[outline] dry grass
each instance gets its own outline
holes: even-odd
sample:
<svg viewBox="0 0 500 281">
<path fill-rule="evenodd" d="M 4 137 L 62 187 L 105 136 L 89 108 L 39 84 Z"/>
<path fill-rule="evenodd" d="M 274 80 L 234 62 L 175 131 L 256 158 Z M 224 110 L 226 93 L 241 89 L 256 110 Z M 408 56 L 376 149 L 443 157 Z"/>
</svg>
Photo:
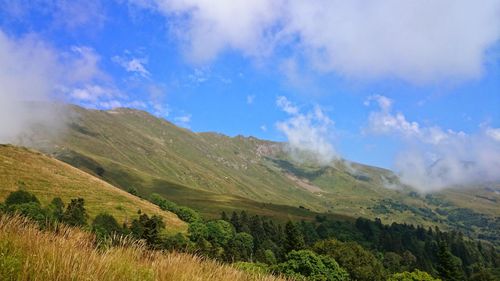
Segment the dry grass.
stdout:
<svg viewBox="0 0 500 281">
<path fill-rule="evenodd" d="M 166 224 L 167 231 L 171 233 L 183 232 L 187 231 L 187 225 L 174 214 L 169 212 L 163 211 L 156 205 L 132 195 L 93 176 L 58 160 L 29 149 L 7 145 L 0 145 L 0 201 L 4 200 L 10 193 L 22 187 L 37 196 L 43 205 L 47 205 L 54 197 L 61 197 L 67 205 L 71 198 L 81 197 L 85 199 L 85 204 L 91 220 L 99 213 L 106 212 L 114 216 L 119 222 L 130 221 L 137 216 L 138 209 L 150 215 L 155 214 L 161 216 Z"/>
<path fill-rule="evenodd" d="M 235 269 L 230 266 L 207 260 L 192 255 L 179 253 L 167 253 L 146 250 L 141 244 L 129 242 L 125 239 L 122 245 L 103 250 L 94 248 L 94 238 L 91 234 L 78 229 L 63 227 L 57 232 L 41 231 L 34 224 L 23 218 L 3 215 L 0 219 L 0 280 L 98 280 L 102 281 L 111 280 L 207 280 L 229 281 L 252 280 L 282 280 L 272 276 L 262 276 L 246 273 Z"/>
</svg>

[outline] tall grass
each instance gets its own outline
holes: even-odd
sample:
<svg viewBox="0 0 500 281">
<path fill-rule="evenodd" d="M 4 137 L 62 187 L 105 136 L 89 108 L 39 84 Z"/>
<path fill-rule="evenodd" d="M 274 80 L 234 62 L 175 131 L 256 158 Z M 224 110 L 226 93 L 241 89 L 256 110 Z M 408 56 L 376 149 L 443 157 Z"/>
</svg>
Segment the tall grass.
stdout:
<svg viewBox="0 0 500 281">
<path fill-rule="evenodd" d="M 0 280 L 97 280 L 101 281 L 114 280 L 190 280 L 212 280 L 229 281 L 252 280 L 282 280 L 275 277 L 245 273 L 229 266 L 225 265 L 196 256 L 182 253 L 168 253 L 147 250 L 142 244 L 125 239 L 121 240 L 120 246 L 102 249 L 95 246 L 94 235 L 78 229 L 63 226 L 59 227 L 57 232 L 51 231 L 41 231 L 35 224 L 24 218 L 15 216 L 0 215 Z"/>
</svg>

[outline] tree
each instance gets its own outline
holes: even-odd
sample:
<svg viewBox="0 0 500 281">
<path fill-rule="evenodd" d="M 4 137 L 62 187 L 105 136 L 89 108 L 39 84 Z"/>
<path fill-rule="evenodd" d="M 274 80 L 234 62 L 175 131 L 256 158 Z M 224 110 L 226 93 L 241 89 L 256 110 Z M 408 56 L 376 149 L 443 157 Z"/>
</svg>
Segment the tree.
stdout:
<svg viewBox="0 0 500 281">
<path fill-rule="evenodd" d="M 61 198 L 57 197 L 55 198 L 53 198 L 53 199 L 49 205 L 49 210 L 51 218 L 55 221 L 62 221 L 64 213 L 64 204 Z"/>
<path fill-rule="evenodd" d="M 71 226 L 82 226 L 86 224 L 87 218 L 88 216 L 86 210 L 84 206 L 84 199 L 82 198 L 79 198 L 75 199 L 71 199 L 71 201 L 68 205 L 65 212 L 64 212 L 62 220 L 65 224 L 67 224 Z"/>
<path fill-rule="evenodd" d="M 18 191 L 11 192 L 8 196 L 5 201 L 5 205 L 7 206 L 11 205 L 27 203 L 33 203 L 40 204 L 40 203 L 36 196 L 24 190 L 16 190 Z"/>
<path fill-rule="evenodd" d="M 243 232 L 236 234 L 229 242 L 227 246 L 227 260 L 231 260 L 232 262 L 239 261 L 245 261 L 252 260 L 253 256 L 254 238 L 250 234 Z"/>
<path fill-rule="evenodd" d="M 460 267 L 461 260 L 451 254 L 443 240 L 438 245 L 438 253 L 437 257 L 438 259 L 438 263 L 437 268 L 439 275 L 443 280 L 448 281 L 448 280 L 453 281 L 463 280 L 464 278 L 463 273 Z"/>
<path fill-rule="evenodd" d="M 352 279 L 361 281 L 366 280 L 374 281 L 385 280 L 385 274 L 384 269 L 380 261 L 370 252 L 354 242 L 343 243 L 333 239 L 329 240 L 318 241 L 313 247 L 314 251 L 320 254 L 331 256 L 333 258 L 344 268 L 348 271 Z"/>
<path fill-rule="evenodd" d="M 182 207 L 178 207 L 174 212 L 180 219 L 188 223 L 192 223 L 197 221 L 201 221 L 201 216 L 199 213 L 192 209 L 187 207 L 181 206 Z"/>
<path fill-rule="evenodd" d="M 105 213 L 101 213 L 95 217 L 92 223 L 92 230 L 96 233 L 98 237 L 103 238 L 109 237 L 114 234 L 120 234 L 122 233 L 122 229 L 116 220 L 112 215 Z"/>
<path fill-rule="evenodd" d="M 144 239 L 149 246 L 154 248 L 158 246 L 160 242 L 159 239 L 159 234 L 161 230 L 165 228 L 165 225 L 160 217 L 156 215 L 150 217 L 146 214 L 141 214 L 138 219 L 135 219 L 132 221 L 131 228 L 132 235 L 139 239 Z"/>
<path fill-rule="evenodd" d="M 46 221 L 47 217 L 47 212 L 41 206 L 39 201 L 36 196 L 26 191 L 22 190 L 18 190 L 13 192 L 9 194 L 5 201 L 5 207 L 4 207 L 7 212 L 14 213 L 27 217 L 38 222 L 42 224 Z"/>
<path fill-rule="evenodd" d="M 287 254 L 285 262 L 281 263 L 274 267 L 274 270 L 280 273 L 295 279 L 319 280 L 324 281 L 334 281 L 349 280 L 349 274 L 343 269 L 342 269 L 334 259 L 330 257 L 322 255 L 318 255 L 310 250 L 302 250 L 296 251 L 294 250 Z"/>
<path fill-rule="evenodd" d="M 440 279 L 436 279 L 426 272 L 416 270 L 412 272 L 407 272 L 407 271 L 399 273 L 396 273 L 390 276 L 387 280 L 388 281 L 440 281 Z"/>
<path fill-rule="evenodd" d="M 194 223 L 190 223 L 188 229 L 189 237 L 191 241 L 196 242 L 200 241 L 204 239 L 208 239 L 208 229 L 206 225 L 204 223 L 200 222 L 192 222 Z"/>
<path fill-rule="evenodd" d="M 134 187 L 129 187 L 127 190 L 127 192 L 135 196 L 138 196 L 138 190 Z"/>
<path fill-rule="evenodd" d="M 305 245 L 304 238 L 300 230 L 297 226 L 296 224 L 291 221 L 288 221 L 285 226 L 285 236 L 286 234 L 285 248 L 286 252 L 288 252 L 294 250 L 299 250 L 305 248 Z"/>
<path fill-rule="evenodd" d="M 187 251 L 188 250 L 192 247 L 192 243 L 186 235 L 182 233 L 177 233 L 177 234 L 170 236 L 167 237 L 163 243 L 163 248 L 167 249 L 168 250 Z"/>
<path fill-rule="evenodd" d="M 30 203 L 25 203 L 9 205 L 7 211 L 11 213 L 15 213 L 29 218 L 40 223 L 40 224 L 44 224 L 47 218 L 47 214 L 45 210 L 38 203 L 34 202 L 28 202 Z"/>
<path fill-rule="evenodd" d="M 230 220 L 231 224 L 232 224 L 237 232 L 241 232 L 242 225 L 241 224 L 239 216 L 237 212 L 233 211 Z"/>
<path fill-rule="evenodd" d="M 215 220 L 207 223 L 208 236 L 208 240 L 215 246 L 224 247 L 233 237 L 235 232 L 233 226 L 229 222 L 221 220 Z"/>
</svg>

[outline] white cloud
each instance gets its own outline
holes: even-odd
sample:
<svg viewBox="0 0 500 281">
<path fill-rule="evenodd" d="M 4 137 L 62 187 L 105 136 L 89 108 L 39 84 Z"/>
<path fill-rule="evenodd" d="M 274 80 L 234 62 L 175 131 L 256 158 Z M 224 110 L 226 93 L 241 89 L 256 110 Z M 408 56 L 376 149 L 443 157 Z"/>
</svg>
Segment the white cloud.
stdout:
<svg viewBox="0 0 500 281">
<path fill-rule="evenodd" d="M 57 131 L 64 127 L 64 114 L 59 110 L 54 109 L 53 102 L 58 100 L 78 103 L 89 107 L 108 108 L 120 106 L 141 106 L 138 101 L 129 101 L 129 97 L 118 90 L 99 66 L 100 57 L 93 49 L 83 46 L 75 46 L 66 51 L 56 49 L 37 36 L 33 34 L 18 38 L 8 36 L 0 29 L 0 100 L 0 142 L 18 142 L 29 138 L 33 131 L 33 127 L 39 127 L 43 125 L 46 130 Z"/>
<path fill-rule="evenodd" d="M 189 124 L 191 121 L 192 114 L 186 114 L 184 115 L 178 116 L 174 118 L 174 122 L 178 125 L 188 128 L 189 128 Z"/>
<path fill-rule="evenodd" d="M 263 132 L 266 132 L 267 130 L 267 126 L 265 125 L 261 125 L 260 128 Z"/>
<path fill-rule="evenodd" d="M 143 58 L 128 58 L 117 56 L 113 56 L 112 60 L 117 63 L 121 66 L 128 72 L 136 73 L 144 78 L 147 78 L 151 76 L 150 72 L 146 69 L 145 65 L 147 64 L 147 59 Z"/>
<path fill-rule="evenodd" d="M 492 139 L 496 141 L 500 142 L 500 128 L 490 128 L 486 129 L 486 135 L 490 137 Z"/>
<path fill-rule="evenodd" d="M 66 78 L 68 83 L 72 83 L 83 82 L 92 80 L 97 79 L 107 79 L 106 75 L 102 72 L 99 66 L 100 56 L 96 53 L 94 49 L 84 46 L 71 46 L 71 52 L 62 54 L 63 59 L 65 62 L 65 68 L 69 71 L 65 72 Z"/>
<path fill-rule="evenodd" d="M 192 73 L 188 75 L 189 80 L 193 83 L 198 84 L 204 83 L 204 82 L 208 81 L 208 80 L 210 76 L 210 70 L 208 69 L 195 68 Z"/>
<path fill-rule="evenodd" d="M 276 128 L 287 137 L 288 147 L 291 157 L 300 162 L 307 161 L 313 161 L 322 165 L 326 165 L 339 157 L 332 144 L 333 132 L 333 121 L 326 116 L 320 107 L 316 106 L 313 110 L 307 113 L 301 113 L 297 106 L 293 105 L 286 97 L 281 96 L 276 99 L 278 107 L 290 115 L 289 119 L 276 123 Z"/>
<path fill-rule="evenodd" d="M 185 123 L 189 123 L 191 121 L 191 117 L 192 115 L 190 114 L 185 115 L 176 117 L 175 118 L 174 120 L 178 122 Z"/>
<path fill-rule="evenodd" d="M 73 100 L 82 103 L 87 103 L 91 105 L 98 105 L 102 103 L 104 104 L 108 104 L 110 103 L 103 103 L 107 100 L 113 100 L 119 98 L 126 98 L 126 96 L 117 89 L 96 84 L 86 84 L 81 87 L 77 87 L 70 90 L 69 97 Z M 116 100 L 114 103 L 116 104 Z"/>
<path fill-rule="evenodd" d="M 0 30 L 0 136 L 0 142 L 9 142 L 14 141 L 22 134 L 34 124 L 55 121 L 54 126 L 58 125 L 56 116 L 48 110 L 34 110 L 25 103 L 28 101 L 46 102 L 51 98 L 56 84 L 60 81 L 61 73 L 57 53 L 49 46 L 34 36 L 30 36 L 20 39 L 16 39 L 9 37 Z"/>
<path fill-rule="evenodd" d="M 416 83 L 437 81 L 445 79 L 468 79 L 481 76 L 487 50 L 500 39 L 500 0 L 484 0 L 479 4 L 473 1 L 461 0 L 426 1 L 404 1 L 392 0 L 369 2 L 364 1 L 318 0 L 301 1 L 281 0 L 258 0 L 254 1 L 236 0 L 214 1 L 196 0 L 129 0 L 140 6 L 155 10 L 167 17 L 173 31 L 178 37 L 190 58 L 196 62 L 206 62 L 212 60 L 220 53 L 227 50 L 237 50 L 247 56 L 266 57 L 282 46 L 307 59 L 310 65 L 318 71 L 335 72 L 345 76 L 366 78 L 395 77 Z"/>
<path fill-rule="evenodd" d="M 299 113 L 299 111 L 298 107 L 294 105 L 284 96 L 278 96 L 276 102 L 277 106 L 286 113 L 294 115 Z"/>
<path fill-rule="evenodd" d="M 370 113 L 367 131 L 376 134 L 396 135 L 402 138 L 407 145 L 406 149 L 398 154 L 395 161 L 395 168 L 399 173 L 402 182 L 425 192 L 438 190 L 449 187 L 488 182 L 500 181 L 500 142 L 496 141 L 496 134 L 500 132 L 500 128 L 489 128 L 478 133 L 471 135 L 451 130 L 445 130 L 437 126 L 425 127 L 416 122 L 408 121 L 404 114 L 392 112 L 392 101 L 382 95 L 374 98 L 379 104 L 380 110 Z"/>
</svg>

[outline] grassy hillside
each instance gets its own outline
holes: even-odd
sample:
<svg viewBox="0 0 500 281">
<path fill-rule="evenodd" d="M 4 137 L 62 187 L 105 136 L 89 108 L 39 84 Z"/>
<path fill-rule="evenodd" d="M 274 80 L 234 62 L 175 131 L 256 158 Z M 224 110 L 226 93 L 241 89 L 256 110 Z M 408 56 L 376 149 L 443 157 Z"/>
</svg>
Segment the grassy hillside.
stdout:
<svg viewBox="0 0 500 281">
<path fill-rule="evenodd" d="M 128 243 L 124 241 L 123 245 L 104 249 L 96 249 L 93 236 L 89 233 L 77 229 L 63 228 L 57 233 L 40 231 L 37 226 L 28 222 L 24 219 L 17 217 L 0 216 L 0 280 L 97 280 L 101 281 L 116 280 L 136 280 L 140 281 L 155 280 L 202 280 L 227 281 L 260 280 L 265 281 L 282 280 L 276 277 L 245 273 L 228 266 L 187 254 L 155 252 L 146 250 L 141 245 Z"/>
<path fill-rule="evenodd" d="M 391 171 L 344 161 L 340 161 L 322 167 L 312 164 L 294 162 L 288 157 L 283 144 L 249 137 L 229 137 L 214 133 L 196 133 L 177 127 L 165 120 L 157 118 L 143 111 L 128 109 L 116 109 L 107 111 L 89 110 L 71 106 L 72 116 L 65 134 L 60 138 L 39 137 L 37 146 L 61 160 L 97 176 L 123 189 L 134 187 L 144 196 L 154 192 L 159 193 L 176 202 L 196 208 L 206 215 L 215 216 L 220 210 L 245 209 L 285 217 L 292 215 L 299 218 L 313 215 L 317 212 L 326 212 L 355 217 L 361 216 L 371 218 L 380 217 L 385 223 L 400 222 L 446 227 L 450 226 L 448 218 L 450 212 L 460 207 L 470 211 L 468 217 L 483 213 L 490 219 L 500 216 L 498 185 L 480 189 L 481 196 L 477 196 L 478 191 L 452 191 L 430 196 L 420 195 L 409 188 L 400 186 L 397 178 Z"/>
<path fill-rule="evenodd" d="M 0 201 L 3 201 L 10 192 L 22 188 L 36 195 L 45 206 L 55 197 L 61 197 L 66 204 L 73 198 L 80 197 L 85 198 L 85 205 L 91 219 L 101 212 L 106 212 L 113 215 L 120 222 L 129 221 L 137 216 L 137 210 L 150 214 L 156 214 L 162 217 L 167 226 L 167 230 L 173 232 L 185 231 L 188 226 L 174 214 L 160 210 L 157 206 L 113 186 L 106 182 L 56 159 L 47 156 L 43 154 L 29 149 L 6 145 L 0 145 Z"/>
</svg>

